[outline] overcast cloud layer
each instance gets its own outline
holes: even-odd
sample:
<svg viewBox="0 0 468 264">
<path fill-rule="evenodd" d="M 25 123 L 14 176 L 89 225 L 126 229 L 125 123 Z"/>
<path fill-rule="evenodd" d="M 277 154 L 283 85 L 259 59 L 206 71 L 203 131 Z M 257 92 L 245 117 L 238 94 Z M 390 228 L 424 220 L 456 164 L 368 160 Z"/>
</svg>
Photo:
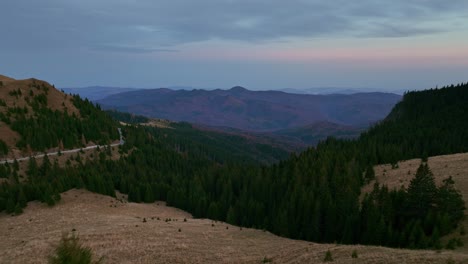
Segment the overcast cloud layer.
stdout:
<svg viewBox="0 0 468 264">
<path fill-rule="evenodd" d="M 360 39 L 397 38 L 403 40 L 417 37 L 460 32 L 465 34 L 468 26 L 468 0 L 395 0 L 391 1 L 365 0 L 354 1 L 344 0 L 323 1 L 307 0 L 172 0 L 165 1 L 141 0 L 6 0 L 1 4 L 0 27 L 0 56 L 10 59 L 14 74 L 23 75 L 27 72 L 18 72 L 19 62 L 28 58 L 43 59 L 45 68 L 55 63 L 64 63 L 66 58 L 70 61 L 79 61 L 80 67 L 87 66 L 86 56 L 89 56 L 88 64 L 94 65 L 104 59 L 105 53 L 124 56 L 120 58 L 111 58 L 109 63 L 135 63 L 133 55 L 168 53 L 165 63 L 171 64 L 170 55 L 190 49 L 190 45 L 200 43 L 238 43 L 246 45 L 271 47 L 272 43 L 283 43 L 295 45 L 302 40 L 327 39 L 343 41 L 343 49 L 347 48 L 346 40 Z M 4 61 L 0 61 L 0 71 L 12 72 Z M 181 79 L 184 84 L 191 85 L 191 78 L 189 74 Z M 44 70 L 46 76 L 59 80 L 64 79 Z M 107 77 L 95 80 L 105 84 Z M 159 84 L 158 79 L 144 81 Z M 157 63 L 151 66 L 157 68 L 162 66 Z M 95 76 L 89 76 L 91 82 Z M 31 73 L 40 72 L 32 69 Z M 311 86 L 315 85 L 311 79 Z M 243 82 L 240 76 L 239 83 Z"/>
</svg>

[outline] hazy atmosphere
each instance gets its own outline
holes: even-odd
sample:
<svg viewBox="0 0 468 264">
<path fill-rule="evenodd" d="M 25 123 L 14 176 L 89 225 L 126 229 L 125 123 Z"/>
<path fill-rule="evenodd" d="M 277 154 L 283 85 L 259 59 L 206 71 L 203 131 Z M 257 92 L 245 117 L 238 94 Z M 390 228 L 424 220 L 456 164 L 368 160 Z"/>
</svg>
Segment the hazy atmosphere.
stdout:
<svg viewBox="0 0 468 264">
<path fill-rule="evenodd" d="M 0 45 L 0 72 L 15 78 L 35 77 L 48 80 L 59 87 L 76 87 L 98 85 L 151 88 L 181 85 L 202 88 L 229 88 L 235 85 L 241 85 L 253 90 L 266 89 L 326 87 L 375 88 L 393 90 L 425 88 L 465 81 L 468 65 L 468 0 L 441 1 L 437 0 L 354 1 L 340 0 L 327 1 L 203 0 L 196 1 L 104 0 L 98 1 L 18 0 L 2 2 L 0 21 L 1 38 Z"/>
</svg>

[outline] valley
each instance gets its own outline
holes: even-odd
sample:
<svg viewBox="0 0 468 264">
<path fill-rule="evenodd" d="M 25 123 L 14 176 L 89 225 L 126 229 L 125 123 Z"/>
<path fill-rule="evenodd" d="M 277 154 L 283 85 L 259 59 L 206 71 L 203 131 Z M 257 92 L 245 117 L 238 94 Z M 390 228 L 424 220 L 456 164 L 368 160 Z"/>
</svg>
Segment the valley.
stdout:
<svg viewBox="0 0 468 264">
<path fill-rule="evenodd" d="M 44 263 L 63 232 L 73 232 L 100 257 L 111 263 L 127 262 L 152 263 L 222 262 L 241 263 L 273 262 L 278 263 L 320 262 L 329 253 L 337 263 L 399 263 L 465 263 L 467 258 L 464 233 L 466 192 L 464 176 L 466 172 L 466 97 L 466 84 L 408 93 L 392 109 L 387 117 L 368 128 L 325 122 L 282 130 L 275 137 L 265 132 L 171 121 L 163 118 L 151 118 L 123 112 L 101 110 L 100 106 L 76 96 L 61 93 L 48 83 L 34 79 L 14 80 L 5 78 L 4 98 L 0 107 L 1 127 L 17 134 L 13 140 L 2 136 L 3 163 L 0 168 L 0 232 L 5 235 L 5 251 L 0 261 L 21 263 L 32 257 L 33 252 L 40 252 L 35 261 Z M 238 86 L 228 92 L 240 94 L 251 93 Z M 415 157 L 428 158 L 428 166 L 419 164 Z M 431 169 L 435 170 L 435 184 L 431 185 Z M 439 180 L 451 175 L 456 182 Z M 29 158 L 31 153 L 51 153 Z M 68 100 L 72 114 L 61 100 Z M 303 150 L 306 141 L 315 146 Z M 11 157 L 24 157 L 16 163 Z"/>
</svg>

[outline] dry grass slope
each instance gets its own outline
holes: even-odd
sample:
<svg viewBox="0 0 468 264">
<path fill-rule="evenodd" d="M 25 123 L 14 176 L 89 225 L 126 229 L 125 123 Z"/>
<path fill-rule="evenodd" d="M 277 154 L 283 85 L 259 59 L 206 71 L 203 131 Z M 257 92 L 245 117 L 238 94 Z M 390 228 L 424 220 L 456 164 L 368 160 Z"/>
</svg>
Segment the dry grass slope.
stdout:
<svg viewBox="0 0 468 264">
<path fill-rule="evenodd" d="M 71 190 L 62 195 L 62 201 L 54 207 L 50 208 L 36 202 L 30 203 L 23 214 L 18 216 L 0 215 L 0 263 L 46 263 L 47 255 L 51 253 L 64 232 L 76 232 L 85 246 L 90 246 L 97 257 L 105 256 L 105 263 L 262 263 L 265 257 L 273 263 L 321 263 L 327 250 L 331 251 L 335 263 L 447 263 L 452 260 L 456 263 L 468 263 L 468 255 L 454 252 L 416 251 L 363 246 L 348 246 L 328 244 L 319 244 L 282 238 L 260 230 L 235 227 L 221 222 L 214 222 L 208 219 L 194 219 L 187 213 L 177 209 L 165 206 L 162 202 L 151 204 L 134 204 L 81 190 Z M 355 249 L 360 257 L 355 260 L 350 256 Z"/>
</svg>

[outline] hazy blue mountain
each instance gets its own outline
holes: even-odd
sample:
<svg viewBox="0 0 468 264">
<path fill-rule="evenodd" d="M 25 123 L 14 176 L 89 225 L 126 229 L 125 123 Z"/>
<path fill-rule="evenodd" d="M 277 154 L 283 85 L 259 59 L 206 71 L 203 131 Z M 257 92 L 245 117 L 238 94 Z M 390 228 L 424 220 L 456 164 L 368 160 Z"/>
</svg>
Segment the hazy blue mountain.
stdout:
<svg viewBox="0 0 468 264">
<path fill-rule="evenodd" d="M 114 87 L 94 86 L 89 86 L 91 87 L 75 88 L 60 88 L 65 92 L 71 94 L 76 94 L 80 95 L 80 97 L 84 98 L 88 98 L 88 99 L 93 101 L 102 99 L 110 95 L 126 92 L 140 90 L 137 88 L 126 88 Z"/>
<path fill-rule="evenodd" d="M 97 101 L 106 109 L 113 109 L 158 118 L 202 124 L 221 127 L 231 127 L 244 130 L 257 131 L 272 131 L 284 129 L 302 127 L 324 121 L 341 125 L 357 127 L 366 126 L 384 118 L 402 97 L 398 95 L 389 93 L 360 93 L 348 95 L 339 94 L 325 95 L 306 95 L 292 94 L 279 91 L 251 91 L 239 86 L 227 90 L 194 90 L 190 91 L 182 90 L 175 91 L 170 89 L 148 89 L 115 94 Z"/>
<path fill-rule="evenodd" d="M 405 89 L 391 89 L 369 88 L 358 88 L 336 87 L 316 87 L 314 88 L 307 88 L 303 89 L 293 88 L 286 88 L 279 90 L 287 93 L 304 94 L 317 94 L 315 95 L 324 94 L 351 94 L 359 93 L 382 92 L 392 93 L 402 95 L 406 92 L 415 90 Z"/>
</svg>

